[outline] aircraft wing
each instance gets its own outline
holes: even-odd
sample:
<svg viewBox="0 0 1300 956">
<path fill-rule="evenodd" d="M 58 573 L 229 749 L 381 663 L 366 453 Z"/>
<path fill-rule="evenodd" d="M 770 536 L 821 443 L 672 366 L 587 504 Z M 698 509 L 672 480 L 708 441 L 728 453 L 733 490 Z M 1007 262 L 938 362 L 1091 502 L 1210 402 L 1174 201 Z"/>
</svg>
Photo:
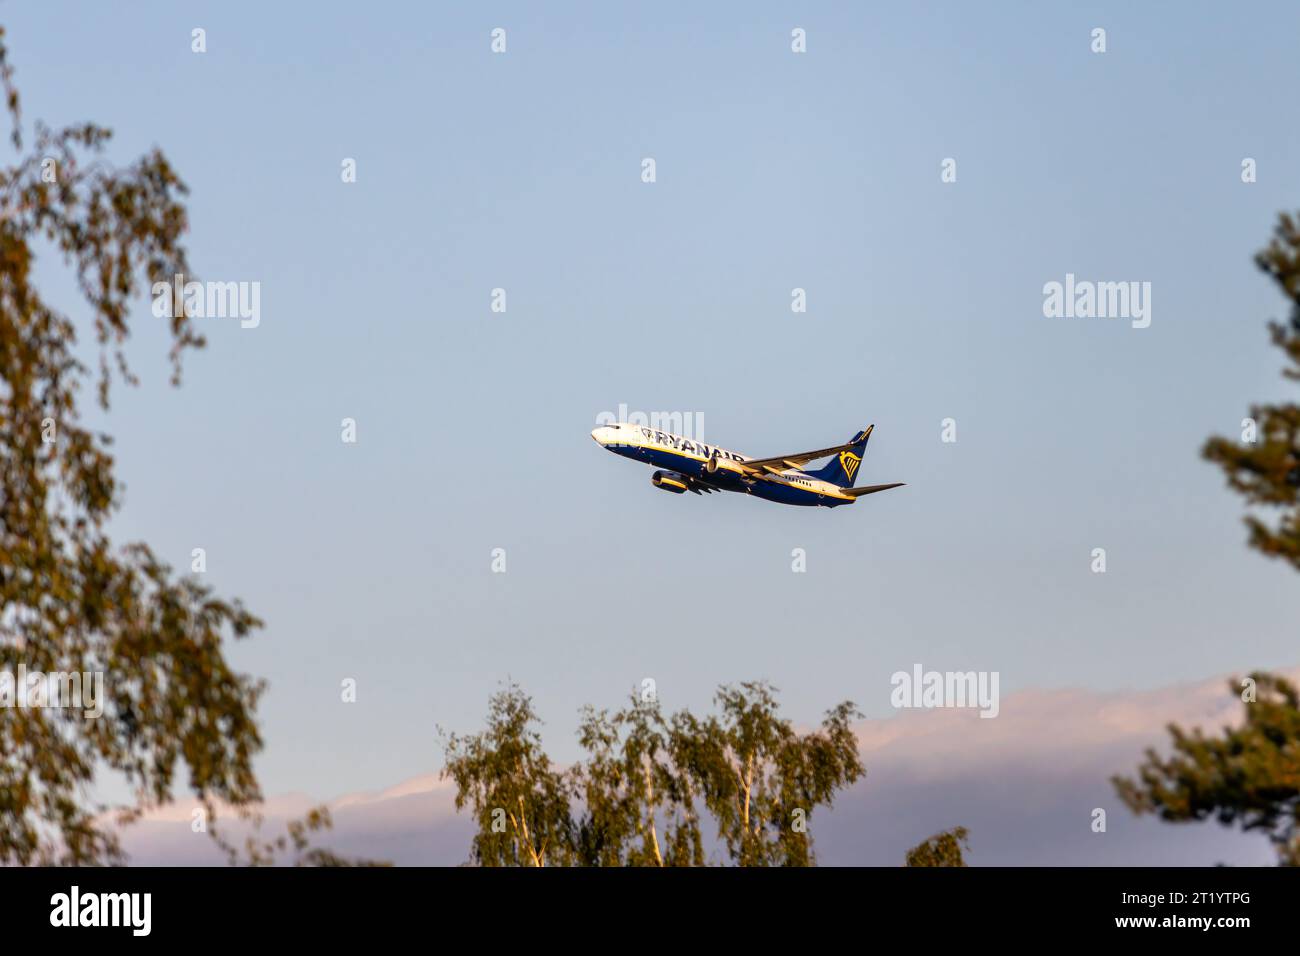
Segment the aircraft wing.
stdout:
<svg viewBox="0 0 1300 956">
<path fill-rule="evenodd" d="M 761 459 L 754 459 L 732 463 L 746 472 L 761 476 L 768 473 L 777 474 L 786 469 L 798 469 L 808 462 L 850 450 L 855 446 L 851 443 L 812 451 Z"/>
</svg>

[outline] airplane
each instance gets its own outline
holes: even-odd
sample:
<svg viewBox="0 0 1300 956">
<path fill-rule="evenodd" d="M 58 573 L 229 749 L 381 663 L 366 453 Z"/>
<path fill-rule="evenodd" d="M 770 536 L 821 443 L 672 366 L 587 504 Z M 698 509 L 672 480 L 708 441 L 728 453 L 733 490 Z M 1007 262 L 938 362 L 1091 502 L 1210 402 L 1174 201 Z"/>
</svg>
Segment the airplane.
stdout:
<svg viewBox="0 0 1300 956">
<path fill-rule="evenodd" d="M 652 485 L 675 494 L 727 491 L 746 493 L 763 499 L 789 505 L 835 507 L 855 502 L 859 497 L 902 486 L 902 482 L 853 487 L 874 424 L 854 435 L 846 444 L 796 454 L 755 459 L 684 437 L 639 425 L 620 422 L 597 427 L 590 433 L 596 442 L 615 454 L 669 470 L 656 470 L 651 477 Z M 829 463 L 817 469 L 803 470 L 808 462 L 834 456 Z"/>
</svg>

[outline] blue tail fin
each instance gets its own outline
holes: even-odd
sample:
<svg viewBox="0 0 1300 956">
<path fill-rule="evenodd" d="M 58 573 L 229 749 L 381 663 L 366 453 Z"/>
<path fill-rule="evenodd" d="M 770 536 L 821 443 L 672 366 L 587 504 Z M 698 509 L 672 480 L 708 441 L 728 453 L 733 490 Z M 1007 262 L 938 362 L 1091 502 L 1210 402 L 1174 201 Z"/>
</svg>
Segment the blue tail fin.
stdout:
<svg viewBox="0 0 1300 956">
<path fill-rule="evenodd" d="M 849 442 L 852 448 L 840 452 L 825 465 L 818 469 L 805 471 L 810 476 L 833 483 L 843 488 L 853 487 L 865 450 L 870 435 L 874 424 L 856 434 Z"/>
</svg>

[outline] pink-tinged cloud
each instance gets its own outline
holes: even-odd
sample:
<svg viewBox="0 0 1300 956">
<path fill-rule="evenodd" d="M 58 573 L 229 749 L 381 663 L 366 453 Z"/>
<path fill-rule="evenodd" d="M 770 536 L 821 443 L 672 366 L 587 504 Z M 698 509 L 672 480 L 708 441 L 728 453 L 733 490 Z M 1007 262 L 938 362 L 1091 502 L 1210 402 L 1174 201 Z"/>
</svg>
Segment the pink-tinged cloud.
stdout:
<svg viewBox="0 0 1300 956">
<path fill-rule="evenodd" d="M 1243 704 L 1226 690 L 1226 675 L 1198 683 L 1137 692 L 1027 691 L 1006 696 L 996 719 L 981 719 L 976 710 L 910 710 L 888 719 L 863 721 L 858 728 L 867 778 L 812 818 L 817 854 L 822 865 L 900 865 L 908 848 L 934 832 L 960 824 L 970 829 L 970 863 L 977 865 L 1269 865 L 1274 858 L 1264 837 L 1242 834 L 1213 823 L 1170 825 L 1148 818 L 1136 819 L 1118 801 L 1108 780 L 1113 773 L 1133 771 L 1147 746 L 1163 747 L 1169 722 L 1215 730 L 1239 720 Z M 427 773 L 380 792 L 347 795 L 329 803 L 335 828 L 320 842 L 343 854 L 389 860 L 400 865 L 456 865 L 466 861 L 472 833 L 471 819 L 454 811 L 451 784 Z M 125 831 L 124 842 L 134 864 L 205 864 L 222 862 L 205 836 L 191 832 L 189 810 L 174 806 Z M 283 823 L 317 803 L 303 794 L 274 797 L 266 806 L 268 833 L 282 832 Z M 1107 832 L 1092 832 L 1094 808 L 1107 810 Z M 1283 673 L 1300 681 L 1300 668 Z"/>
</svg>

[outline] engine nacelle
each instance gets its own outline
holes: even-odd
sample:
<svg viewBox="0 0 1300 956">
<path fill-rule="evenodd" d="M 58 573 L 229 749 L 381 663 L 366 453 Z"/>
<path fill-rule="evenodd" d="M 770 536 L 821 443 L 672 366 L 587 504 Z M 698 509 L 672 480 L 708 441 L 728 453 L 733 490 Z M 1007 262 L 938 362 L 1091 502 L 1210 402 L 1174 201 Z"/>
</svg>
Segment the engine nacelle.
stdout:
<svg viewBox="0 0 1300 956">
<path fill-rule="evenodd" d="M 688 479 L 684 476 L 676 473 L 664 471 L 656 471 L 651 475 L 651 480 L 655 487 L 677 494 L 683 494 L 688 488 Z"/>
<path fill-rule="evenodd" d="M 745 472 L 733 460 L 714 455 L 703 464 L 703 471 L 710 476 L 728 477 L 735 478 L 744 476 Z"/>
</svg>

